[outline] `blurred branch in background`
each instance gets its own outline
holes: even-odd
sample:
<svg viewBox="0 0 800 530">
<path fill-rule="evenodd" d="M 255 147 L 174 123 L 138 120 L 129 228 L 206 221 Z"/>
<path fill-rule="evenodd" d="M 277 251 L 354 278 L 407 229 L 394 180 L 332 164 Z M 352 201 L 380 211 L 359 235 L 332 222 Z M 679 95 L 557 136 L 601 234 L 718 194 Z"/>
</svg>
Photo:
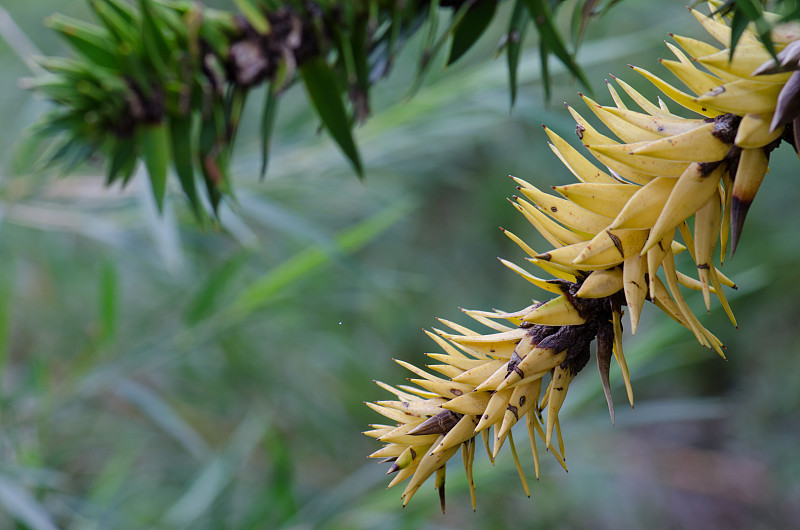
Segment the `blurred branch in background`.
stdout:
<svg viewBox="0 0 800 530">
<path fill-rule="evenodd" d="M 27 64 L 31 71 L 37 74 L 41 74 L 45 72 L 37 63 L 33 58 L 42 54 L 35 45 L 21 29 L 16 24 L 6 9 L 0 6 L 0 35 L 5 42 L 9 45 L 19 58 Z"/>
</svg>

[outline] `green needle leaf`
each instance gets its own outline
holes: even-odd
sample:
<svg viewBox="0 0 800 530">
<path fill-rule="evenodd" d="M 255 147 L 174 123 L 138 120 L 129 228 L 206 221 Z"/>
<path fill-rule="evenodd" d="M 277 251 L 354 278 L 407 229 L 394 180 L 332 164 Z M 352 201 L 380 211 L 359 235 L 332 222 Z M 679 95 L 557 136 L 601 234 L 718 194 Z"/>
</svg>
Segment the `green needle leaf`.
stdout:
<svg viewBox="0 0 800 530">
<path fill-rule="evenodd" d="M 513 108 L 516 99 L 517 89 L 517 75 L 519 60 L 521 56 L 522 47 L 527 30 L 529 20 L 525 0 L 516 0 L 509 22 L 505 44 L 507 57 L 509 77 L 510 101 L 510 106 Z"/>
<path fill-rule="evenodd" d="M 189 201 L 196 215 L 200 217 L 201 207 L 196 188 L 194 176 L 194 161 L 191 144 L 192 138 L 191 116 L 184 117 L 175 117 L 170 120 L 170 132 L 172 151 L 173 165 L 180 182 L 181 186 Z"/>
<path fill-rule="evenodd" d="M 733 14 L 731 25 L 730 56 L 730 60 L 732 60 L 735 49 L 741 36 L 744 32 L 750 20 L 746 13 L 741 9 L 736 9 Z"/>
<path fill-rule="evenodd" d="M 550 50 L 546 43 L 542 41 L 539 46 L 540 57 L 541 79 L 544 95 L 545 102 L 550 102 L 551 92 L 551 79 L 549 73 L 549 58 Z"/>
<path fill-rule="evenodd" d="M 354 103 L 356 114 L 356 118 L 359 124 L 365 120 L 370 111 L 369 96 L 370 83 L 369 78 L 370 67 L 369 64 L 369 28 L 370 20 L 366 18 L 365 19 L 356 21 L 354 30 L 351 39 L 351 46 L 356 78 L 354 86 L 351 86 L 351 99 Z"/>
<path fill-rule="evenodd" d="M 132 25 L 130 21 L 120 15 L 118 11 L 114 9 L 106 3 L 99 0 L 95 0 L 91 4 L 96 16 L 116 42 L 119 50 L 126 49 L 133 51 L 133 46 L 138 43 L 137 33 L 138 29 Z"/>
<path fill-rule="evenodd" d="M 448 66 L 456 61 L 471 48 L 484 32 L 490 23 L 496 10 L 497 4 L 497 0 L 490 0 L 473 3 L 468 9 L 464 15 L 460 23 L 454 28 L 449 56 L 447 60 Z"/>
<path fill-rule="evenodd" d="M 121 0 L 101 0 L 110 7 L 121 17 L 128 23 L 135 26 L 138 16 L 136 11 L 128 4 Z"/>
<path fill-rule="evenodd" d="M 322 58 L 316 58 L 302 65 L 300 71 L 307 94 L 322 123 L 350 161 L 360 178 L 363 178 L 363 170 L 357 148 L 353 139 L 350 123 L 344 104 L 340 95 L 341 91 L 334 73 Z"/>
<path fill-rule="evenodd" d="M 121 175 L 123 182 L 127 182 L 132 175 L 135 169 L 137 157 L 136 148 L 136 143 L 130 139 L 124 139 L 116 142 L 111 157 L 107 173 L 107 185 L 114 183 Z"/>
<path fill-rule="evenodd" d="M 260 132 L 261 132 L 261 161 L 260 178 L 264 179 L 268 167 L 272 134 L 274 126 L 277 104 L 277 97 L 273 89 L 273 85 L 266 87 L 266 98 L 262 112 Z"/>
<path fill-rule="evenodd" d="M 548 47 L 576 78 L 591 92 L 591 87 L 581 68 L 577 64 L 572 56 L 567 49 L 564 41 L 555 26 L 551 9 L 546 0 L 527 0 L 527 4 L 533 21 L 539 31 L 542 43 L 546 43 Z"/>
<path fill-rule="evenodd" d="M 109 49 L 109 36 L 106 31 L 96 26 L 55 13 L 46 20 L 46 25 L 62 35 L 69 45 L 95 65 L 114 70 L 119 70 L 120 60 Z"/>
<path fill-rule="evenodd" d="M 251 2 L 251 0 L 234 0 L 234 2 L 252 27 L 259 33 L 266 35 L 270 32 L 270 24 L 268 20 L 258 7 Z"/>
<path fill-rule="evenodd" d="M 199 164 L 204 177 L 208 198 L 215 212 L 222 198 L 221 187 L 225 185 L 226 178 L 224 160 L 220 160 L 217 121 L 225 121 L 217 114 L 222 114 L 215 109 L 209 115 L 204 117 L 200 128 L 198 148 Z"/>
<path fill-rule="evenodd" d="M 159 76 L 165 76 L 167 69 L 167 63 L 170 59 L 172 55 L 170 47 L 165 39 L 164 34 L 160 26 L 161 22 L 154 8 L 152 0 L 140 0 L 139 2 L 142 15 L 141 24 L 141 34 L 144 47 L 147 57 Z"/>
<path fill-rule="evenodd" d="M 159 211 L 163 211 L 163 200 L 165 195 L 168 166 L 170 155 L 169 145 L 170 145 L 169 137 L 166 125 L 164 123 L 145 127 L 141 133 L 142 153 L 149 176 L 153 194 L 155 200 Z"/>
</svg>

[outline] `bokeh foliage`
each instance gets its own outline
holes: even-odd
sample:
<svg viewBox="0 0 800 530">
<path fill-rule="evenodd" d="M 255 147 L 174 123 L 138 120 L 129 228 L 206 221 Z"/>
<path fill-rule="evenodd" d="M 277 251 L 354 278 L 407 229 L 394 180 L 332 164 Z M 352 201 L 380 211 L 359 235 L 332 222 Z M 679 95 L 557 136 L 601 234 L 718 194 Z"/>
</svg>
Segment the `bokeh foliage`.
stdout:
<svg viewBox="0 0 800 530">
<path fill-rule="evenodd" d="M 735 332 L 719 311 L 706 321 L 727 343 L 729 363 L 702 349 L 679 326 L 653 315 L 626 344 L 637 400 L 636 412 L 620 413 L 612 430 L 598 384 L 588 377 L 569 394 L 574 419 L 566 431 L 569 476 L 549 461 L 530 501 L 519 490 L 510 458 L 501 458 L 494 470 L 485 458 L 477 461 L 478 513 L 472 514 L 461 474 L 452 472 L 447 517 L 439 516 L 435 490 L 423 491 L 405 511 L 398 509 L 398 491 L 383 491 L 383 470 L 364 458 L 376 445 L 356 433 L 378 418 L 361 404 L 381 392 L 370 379 L 398 380 L 407 375 L 389 359 L 400 356 L 418 363 L 433 346 L 418 329 L 434 324 L 433 316 L 458 319 L 457 306 L 514 308 L 535 295 L 493 258 L 519 256 L 495 226 L 523 232 L 524 223 L 503 198 L 513 192 L 508 172 L 544 186 L 564 183 L 569 177 L 548 149 L 539 124 L 545 122 L 567 138 L 574 124 L 560 106 L 545 109 L 536 47 L 522 56 L 516 112 L 509 116 L 506 65 L 483 60 L 507 28 L 497 21 L 461 62 L 439 75 L 443 55 L 410 103 L 394 105 L 405 93 L 424 41 L 418 35 L 397 59 L 395 74 L 374 89 L 374 116 L 356 133 L 369 179 L 359 184 L 331 141 L 313 135 L 317 122 L 300 90 L 287 91 L 277 117 L 274 156 L 266 180 L 259 182 L 261 156 L 258 123 L 242 124 L 230 171 L 237 181 L 237 203 L 219 206 L 223 229 L 211 230 L 191 222 L 191 213 L 167 200 L 159 216 L 144 171 L 135 172 L 128 188 L 103 190 L 104 171 L 97 163 L 81 164 L 68 179 L 30 169 L 40 147 L 19 139 L 22 131 L 48 108 L 14 85 L 25 65 L 3 44 L 0 60 L 6 74 L 0 107 L 9 120 L 3 131 L 0 291 L 2 382 L 0 407 L 0 528 L 417 528 L 497 526 L 775 528 L 796 521 L 800 485 L 797 459 L 800 345 L 793 327 L 800 316 L 795 228 L 798 222 L 795 154 L 782 148 L 749 216 L 745 242 L 725 270 L 742 287 L 732 302 L 743 329 Z M 668 31 L 699 34 L 682 7 L 630 0 L 589 28 L 579 60 L 596 89 L 609 70 L 635 83 L 623 67 L 626 63 L 652 64 L 665 53 L 660 40 Z M 47 54 L 64 54 L 58 42 L 39 31 L 41 19 L 63 3 L 11 1 L 4 6 Z M 580 106 L 568 74 L 553 67 L 552 99 Z M 262 94 L 255 92 L 244 115 L 258 114 Z M 618 401 L 625 396 L 618 375 L 611 372 Z M 177 182 L 166 186 L 167 196 L 181 196 Z M 87 17 L 80 3 L 70 15 Z"/>
</svg>

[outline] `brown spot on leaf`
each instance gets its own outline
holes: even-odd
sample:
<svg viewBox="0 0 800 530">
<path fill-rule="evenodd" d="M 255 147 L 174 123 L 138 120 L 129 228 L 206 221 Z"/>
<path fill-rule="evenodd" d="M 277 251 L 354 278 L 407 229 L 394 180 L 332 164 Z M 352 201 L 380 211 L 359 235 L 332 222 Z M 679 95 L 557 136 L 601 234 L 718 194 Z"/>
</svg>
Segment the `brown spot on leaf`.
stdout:
<svg viewBox="0 0 800 530">
<path fill-rule="evenodd" d="M 709 175 L 720 165 L 721 161 L 717 161 L 713 162 L 706 162 L 698 163 L 699 169 L 700 169 L 701 177 L 706 177 Z"/>
<path fill-rule="evenodd" d="M 507 410 L 511 411 L 514 415 L 517 420 L 519 420 L 518 410 L 517 407 L 514 406 L 510 404 L 508 405 L 507 406 Z"/>
<path fill-rule="evenodd" d="M 451 430 L 456 424 L 461 419 L 462 415 L 448 410 L 443 411 L 429 418 L 412 430 L 407 434 L 414 435 L 445 434 Z"/>
<path fill-rule="evenodd" d="M 622 257 L 624 257 L 624 254 L 622 244 L 620 238 L 614 234 L 609 230 L 606 231 L 607 234 L 611 239 L 614 244 L 614 245 Z"/>
<path fill-rule="evenodd" d="M 733 143 L 742 117 L 729 113 L 718 116 L 714 120 L 714 126 L 711 134 L 716 138 L 726 143 L 731 144 Z"/>
</svg>

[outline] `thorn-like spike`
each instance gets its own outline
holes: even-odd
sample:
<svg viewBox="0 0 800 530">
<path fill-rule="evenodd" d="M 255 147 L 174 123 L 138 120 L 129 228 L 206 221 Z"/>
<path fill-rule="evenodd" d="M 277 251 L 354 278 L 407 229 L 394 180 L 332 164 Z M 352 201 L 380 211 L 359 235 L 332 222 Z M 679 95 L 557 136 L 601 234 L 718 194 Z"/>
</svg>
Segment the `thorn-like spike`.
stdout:
<svg viewBox="0 0 800 530">
<path fill-rule="evenodd" d="M 520 463 L 513 439 L 513 436 L 511 432 L 508 433 L 508 438 L 515 466 L 520 478 L 524 491 L 528 498 L 530 498 L 530 490 L 523 470 Z"/>
</svg>

